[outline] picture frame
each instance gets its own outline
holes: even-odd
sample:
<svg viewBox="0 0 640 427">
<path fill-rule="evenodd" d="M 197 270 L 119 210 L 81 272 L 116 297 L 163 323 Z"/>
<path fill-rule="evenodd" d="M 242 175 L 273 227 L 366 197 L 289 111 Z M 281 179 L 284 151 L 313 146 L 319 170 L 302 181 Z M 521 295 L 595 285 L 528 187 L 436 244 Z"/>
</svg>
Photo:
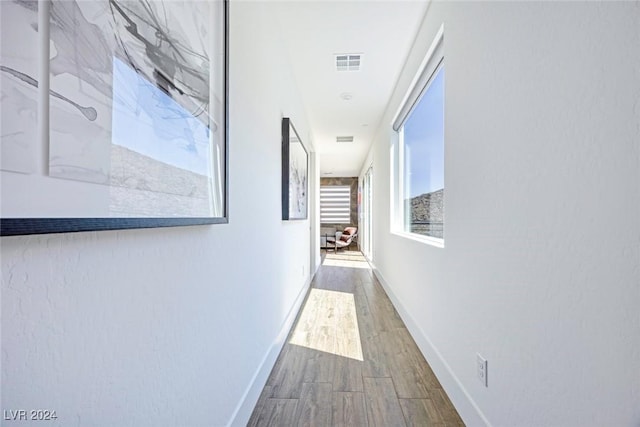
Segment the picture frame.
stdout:
<svg viewBox="0 0 640 427">
<path fill-rule="evenodd" d="M 140 1 L 130 0 L 67 0 L 48 2 L 2 1 L 2 45 L 0 51 L 0 86 L 3 92 L 2 137 L 0 228 L 1 236 L 217 224 L 228 223 L 228 0 L 202 2 L 167 0 Z M 16 125 L 17 132 L 7 132 L 18 110 L 30 120 Z"/>
<path fill-rule="evenodd" d="M 286 117 L 282 119 L 282 220 L 306 220 L 308 216 L 308 182 L 309 160 L 308 152 L 304 144 L 290 119 Z"/>
</svg>

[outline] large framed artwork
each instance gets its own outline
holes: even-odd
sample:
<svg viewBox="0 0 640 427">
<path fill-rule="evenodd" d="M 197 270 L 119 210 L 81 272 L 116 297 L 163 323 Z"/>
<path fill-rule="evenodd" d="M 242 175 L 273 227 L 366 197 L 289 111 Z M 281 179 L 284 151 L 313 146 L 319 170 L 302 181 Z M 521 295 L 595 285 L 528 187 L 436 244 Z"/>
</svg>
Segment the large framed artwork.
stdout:
<svg viewBox="0 0 640 427">
<path fill-rule="evenodd" d="M 227 222 L 228 187 L 227 98 L 227 0 L 55 0 L 48 2 L 12 0 L 0 2 L 1 35 L 0 66 L 0 86 L 2 93 L 1 128 L 1 228 L 4 235 L 206 224 Z"/>
<path fill-rule="evenodd" d="M 282 220 L 296 220 L 307 219 L 308 213 L 308 153 L 295 128 L 289 118 L 282 118 Z"/>
</svg>

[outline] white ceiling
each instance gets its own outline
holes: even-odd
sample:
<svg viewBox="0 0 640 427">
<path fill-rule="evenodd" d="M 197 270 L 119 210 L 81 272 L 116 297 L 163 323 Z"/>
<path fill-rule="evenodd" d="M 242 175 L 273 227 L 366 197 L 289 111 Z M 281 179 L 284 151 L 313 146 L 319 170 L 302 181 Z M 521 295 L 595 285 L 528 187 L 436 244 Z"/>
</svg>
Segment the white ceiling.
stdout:
<svg viewBox="0 0 640 427">
<path fill-rule="evenodd" d="M 277 14 L 284 42 L 288 49 L 295 79 L 304 105 L 311 130 L 313 143 L 319 156 L 321 176 L 341 177 L 358 175 L 362 166 L 399 74 L 426 9 L 428 1 L 301 1 L 277 2 Z M 354 53 L 362 54 L 360 71 L 335 71 L 335 54 Z M 336 143 L 336 136 L 354 136 L 354 143 Z M 342 93 L 351 93 L 352 99 L 347 102 L 341 98 Z"/>
</svg>

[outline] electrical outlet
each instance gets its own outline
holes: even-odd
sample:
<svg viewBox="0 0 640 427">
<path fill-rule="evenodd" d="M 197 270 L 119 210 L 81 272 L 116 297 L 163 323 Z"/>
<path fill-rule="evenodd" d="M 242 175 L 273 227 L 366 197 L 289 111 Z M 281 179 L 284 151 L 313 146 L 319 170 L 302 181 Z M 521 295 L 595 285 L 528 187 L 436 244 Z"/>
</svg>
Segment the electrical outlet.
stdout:
<svg viewBox="0 0 640 427">
<path fill-rule="evenodd" d="M 487 360 L 482 357 L 478 352 L 476 355 L 477 375 L 480 382 L 486 387 L 488 387 L 488 364 Z"/>
</svg>

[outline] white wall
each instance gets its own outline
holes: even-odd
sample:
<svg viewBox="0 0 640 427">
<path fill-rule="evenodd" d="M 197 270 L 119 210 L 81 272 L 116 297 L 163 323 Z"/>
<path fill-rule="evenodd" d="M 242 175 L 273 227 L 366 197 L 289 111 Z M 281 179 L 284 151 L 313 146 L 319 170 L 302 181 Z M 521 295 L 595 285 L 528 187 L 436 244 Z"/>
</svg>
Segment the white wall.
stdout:
<svg viewBox="0 0 640 427">
<path fill-rule="evenodd" d="M 635 426 L 640 424 L 640 169 L 640 3 L 476 2 L 472 3 L 432 2 L 371 150 L 375 171 L 375 264 L 382 279 L 415 337 L 468 425 L 520 426 Z M 389 166 L 390 122 L 417 68 L 439 28 L 444 23 L 445 62 L 445 248 L 433 247 L 389 233 Z M 476 351 L 489 360 L 489 387 L 485 389 L 475 377 Z"/>
<path fill-rule="evenodd" d="M 310 261 L 309 221 L 281 222 L 280 181 L 281 116 L 290 116 L 300 134 L 308 142 L 309 130 L 285 56 L 264 3 L 235 3 L 231 4 L 230 125 L 230 222 L 225 225 L 2 238 L 2 409 L 56 409 L 58 420 L 47 425 L 74 426 L 215 426 L 246 423 L 287 331 L 288 324 L 309 283 Z M 29 425 L 33 423 L 4 421 L 2 425 Z"/>
<path fill-rule="evenodd" d="M 310 200 L 311 224 L 311 260 L 312 276 L 321 265 L 320 232 L 320 168 L 319 157 L 315 152 L 310 157 L 310 170 L 309 181 L 311 186 L 311 190 L 309 194 Z"/>
</svg>

